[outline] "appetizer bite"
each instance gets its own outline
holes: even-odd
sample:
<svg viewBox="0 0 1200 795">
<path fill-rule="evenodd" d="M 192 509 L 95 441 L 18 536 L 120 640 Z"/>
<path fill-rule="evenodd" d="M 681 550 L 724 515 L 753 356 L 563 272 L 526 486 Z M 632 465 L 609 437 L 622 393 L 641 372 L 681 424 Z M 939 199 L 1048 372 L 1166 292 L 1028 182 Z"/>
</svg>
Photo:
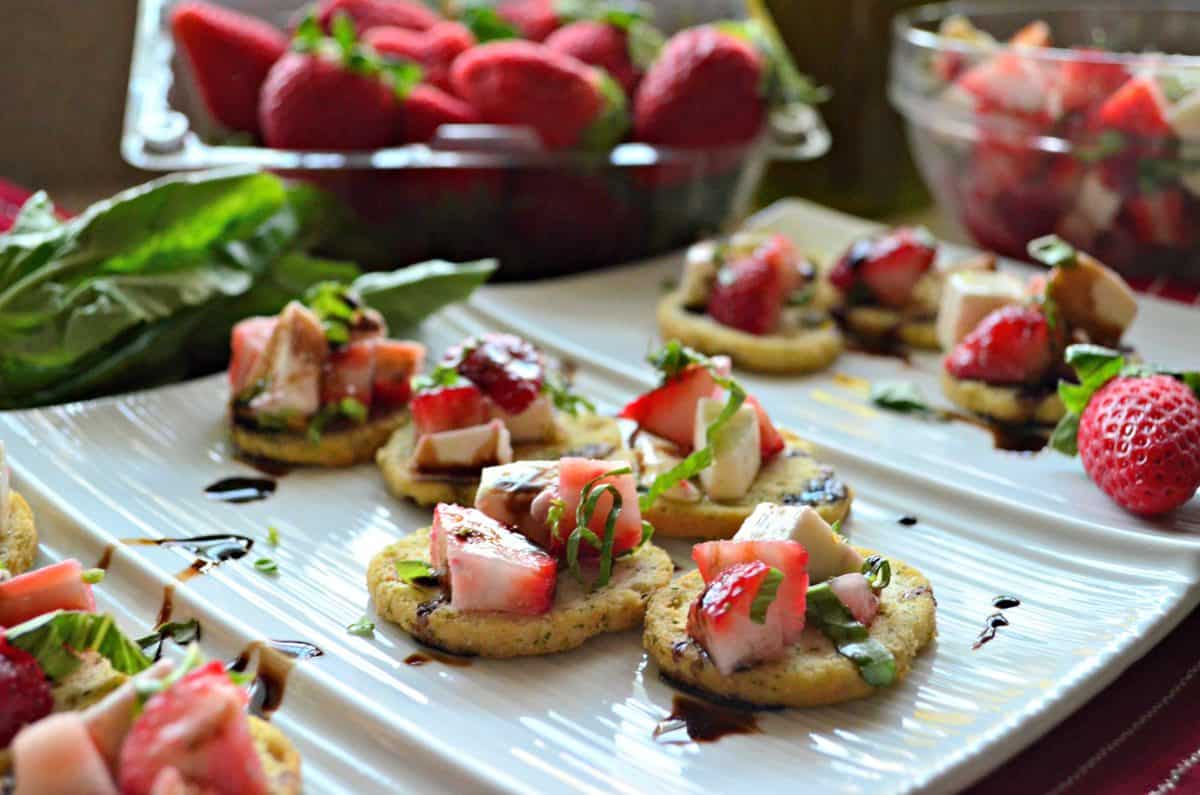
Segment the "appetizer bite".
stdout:
<svg viewBox="0 0 1200 795">
<path fill-rule="evenodd" d="M 1052 266 L 1048 274 L 1036 276 L 1016 298 L 1012 282 L 1004 276 L 989 281 L 953 279 L 943 298 L 939 320 L 953 346 L 943 361 L 942 385 L 947 398 L 967 410 L 1004 423 L 1053 425 L 1064 416 L 1064 406 L 1056 387 L 1060 378 L 1074 380 L 1074 373 L 1063 364 L 1063 352 L 1070 342 L 1117 346 L 1138 312 L 1136 299 L 1122 277 L 1098 261 L 1053 236 L 1030 242 L 1030 255 Z"/>
<path fill-rule="evenodd" d="M 252 317 L 237 324 L 232 331 L 232 355 L 228 372 L 231 389 L 231 434 L 238 449 L 249 455 L 287 463 L 337 467 L 368 461 L 406 419 L 413 375 L 421 369 L 426 351 L 419 343 L 387 339 L 387 325 L 382 315 L 364 304 L 354 290 L 329 281 L 309 289 L 304 303 L 293 301 L 276 317 Z"/>
<path fill-rule="evenodd" d="M 759 504 L 732 540 L 700 543 L 692 551 L 699 570 L 686 573 L 650 597 L 643 638 L 645 647 L 665 677 L 710 695 L 765 706 L 803 707 L 838 703 L 870 695 L 905 678 L 917 653 L 936 636 L 935 601 L 930 583 L 915 569 L 851 546 L 810 507 Z"/>
<path fill-rule="evenodd" d="M 4 444 L 0 441 L 0 582 L 10 576 L 27 571 L 32 565 L 36 554 L 38 539 L 33 515 L 29 506 L 22 496 L 11 487 L 11 476 L 6 460 Z"/>
<path fill-rule="evenodd" d="M 376 459 L 391 493 L 427 506 L 441 502 L 470 504 L 474 498 L 483 468 L 523 460 L 557 459 L 569 455 L 602 458 L 623 454 L 624 442 L 616 419 L 596 415 L 589 401 L 569 393 L 558 370 L 531 343 L 511 334 L 492 333 L 470 338 L 447 352 L 432 373 L 417 380 L 411 404 L 411 421 L 402 425 L 379 452 Z"/>
<path fill-rule="evenodd" d="M 395 623 L 422 643 L 455 653 L 502 658 L 553 653 L 577 647 L 596 634 L 625 630 L 641 623 L 649 594 L 669 581 L 674 567 L 667 553 L 648 542 L 651 531 L 641 518 L 633 473 L 627 462 L 565 457 L 558 461 L 523 461 L 485 469 L 474 507 L 440 504 L 435 508 L 432 528 L 419 530 L 382 550 L 370 563 L 366 581 L 380 616 Z"/>
<path fill-rule="evenodd" d="M 842 337 L 820 298 L 816 270 L 809 260 L 797 252 L 792 243 L 782 235 L 742 231 L 723 243 L 709 241 L 693 245 L 687 254 L 681 285 L 660 300 L 656 314 L 663 339 L 675 339 L 707 355 L 728 355 L 739 367 L 762 372 L 803 373 L 822 369 L 834 361 L 842 350 Z"/>
<path fill-rule="evenodd" d="M 945 281 L 954 274 L 990 272 L 995 268 L 994 256 L 985 254 L 955 263 L 937 264 L 937 241 L 923 228 L 899 227 L 878 235 L 863 238 L 852 244 L 830 271 L 828 278 L 838 297 L 838 313 L 847 331 L 868 345 L 879 346 L 897 343 L 915 348 L 940 350 L 936 327 L 936 319 Z"/>
<path fill-rule="evenodd" d="M 841 520 L 850 510 L 852 492 L 829 467 L 815 459 L 812 445 L 790 432 L 775 426 L 761 404 L 729 376 L 730 362 L 724 357 L 708 358 L 674 340 L 648 358 L 662 375 L 662 385 L 626 404 L 620 416 L 638 423 L 632 442 L 643 499 L 643 515 L 662 535 L 710 538 L 730 538 L 760 502 L 813 506 L 828 521 Z"/>
<path fill-rule="evenodd" d="M 288 739 L 273 725 L 246 712 L 250 696 L 220 661 L 204 662 L 196 646 L 190 646 L 183 662 L 152 661 L 115 627 L 111 616 L 57 611 L 5 631 L 0 643 L 0 675 L 9 697 L 0 727 L 0 742 L 6 747 L 0 765 L 9 767 L 15 782 L 14 794 L 73 793 L 140 795 L 181 792 L 236 793 L 240 795 L 293 795 L 301 790 L 300 758 Z"/>
</svg>

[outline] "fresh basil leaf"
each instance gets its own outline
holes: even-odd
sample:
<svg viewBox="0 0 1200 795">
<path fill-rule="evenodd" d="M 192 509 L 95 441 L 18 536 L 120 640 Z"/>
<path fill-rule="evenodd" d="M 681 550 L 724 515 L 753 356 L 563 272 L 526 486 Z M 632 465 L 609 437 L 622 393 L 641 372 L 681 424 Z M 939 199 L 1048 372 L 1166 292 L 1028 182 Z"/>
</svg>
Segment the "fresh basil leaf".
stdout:
<svg viewBox="0 0 1200 795">
<path fill-rule="evenodd" d="M 573 417 L 579 416 L 581 412 L 595 413 L 596 409 L 594 404 L 590 400 L 572 392 L 557 373 L 549 373 L 543 382 L 542 393 L 550 397 L 556 409 L 566 413 Z"/>
<path fill-rule="evenodd" d="M 896 673 L 894 656 L 884 645 L 870 636 L 868 628 L 856 620 L 826 582 L 808 587 L 806 618 L 809 625 L 819 628 L 831 641 L 839 653 L 854 662 L 864 680 L 873 687 L 885 687 L 895 682 Z"/>
<path fill-rule="evenodd" d="M 408 584 L 423 584 L 419 581 L 436 578 L 436 572 L 428 563 L 416 560 L 403 560 L 396 562 L 395 566 L 397 574 L 400 580 Z"/>
<path fill-rule="evenodd" d="M 354 635 L 364 637 L 373 637 L 377 626 L 365 615 L 359 619 L 346 627 L 348 633 Z"/>
<path fill-rule="evenodd" d="M 353 282 L 352 287 L 367 304 L 381 313 L 392 330 L 411 328 L 421 320 L 444 306 L 466 299 L 495 272 L 499 264 L 493 258 L 457 264 L 437 259 L 389 272 L 375 272 L 362 275 Z"/>
<path fill-rule="evenodd" d="M 45 675 L 53 681 L 60 681 L 78 668 L 81 663 L 80 653 L 96 652 L 107 659 L 115 670 L 130 676 L 150 667 L 152 661 L 144 655 L 138 645 L 123 635 L 111 615 L 59 610 L 35 618 L 6 630 L 5 639 L 8 643 L 22 649 L 36 659 Z"/>
<path fill-rule="evenodd" d="M 444 363 L 439 363 L 430 373 L 416 377 L 413 381 L 413 388 L 414 392 L 430 390 L 438 388 L 455 386 L 463 380 L 455 367 Z"/>
<path fill-rule="evenodd" d="M 1101 346 L 1088 344 L 1075 344 L 1068 347 L 1065 354 L 1065 360 L 1076 372 L 1081 383 L 1091 380 L 1095 373 L 1112 368 L 1115 361 L 1117 363 L 1114 372 L 1119 371 L 1125 362 L 1121 352 Z"/>
<path fill-rule="evenodd" d="M 198 620 L 194 618 L 184 622 L 169 622 L 158 627 L 151 633 L 136 640 L 137 645 L 147 654 L 156 659 L 161 656 L 162 644 L 169 639 L 183 648 L 200 639 L 202 632 L 201 626 Z M 150 655 L 153 648 L 154 654 Z"/>
<path fill-rule="evenodd" d="M 930 413 L 931 410 L 917 384 L 910 381 L 882 381 L 872 384 L 869 399 L 875 406 L 903 413 Z"/>
<path fill-rule="evenodd" d="M 765 624 L 767 612 L 771 604 L 775 601 L 779 586 L 785 577 L 779 569 L 771 567 L 764 578 L 751 604 L 750 613 L 751 621 L 758 624 Z"/>
</svg>

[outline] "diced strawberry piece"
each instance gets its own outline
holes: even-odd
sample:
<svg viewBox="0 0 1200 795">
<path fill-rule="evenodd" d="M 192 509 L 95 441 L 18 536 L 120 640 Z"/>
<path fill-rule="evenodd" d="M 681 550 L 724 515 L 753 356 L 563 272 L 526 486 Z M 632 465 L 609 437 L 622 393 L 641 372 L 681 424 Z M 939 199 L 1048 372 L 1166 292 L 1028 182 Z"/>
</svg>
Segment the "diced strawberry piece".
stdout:
<svg viewBox="0 0 1200 795">
<path fill-rule="evenodd" d="M 1052 73 L 1047 64 L 1041 62 L 1035 57 L 1010 52 L 996 56 L 969 69 L 960 76 L 956 84 L 976 98 L 978 112 L 985 113 L 1011 114 L 1043 123 L 1048 123 L 1060 115 L 1062 109 L 1056 106 Z"/>
<path fill-rule="evenodd" d="M 487 409 L 483 394 L 473 383 L 460 383 L 452 386 L 439 387 L 419 392 L 412 398 L 410 407 L 418 436 L 482 424 L 487 421 Z"/>
<path fill-rule="evenodd" d="M 552 607 L 557 577 L 557 561 L 522 535 L 510 529 L 478 510 L 443 503 L 436 506 L 431 537 L 431 555 L 433 566 L 447 569 L 452 607 L 466 611 L 496 611 L 538 616 Z"/>
<path fill-rule="evenodd" d="M 732 262 L 723 267 L 713 288 L 708 305 L 708 314 L 719 323 L 751 334 L 762 335 L 771 333 L 777 329 L 781 315 L 784 297 L 783 286 L 778 271 L 762 260 L 750 258 Z"/>
<path fill-rule="evenodd" d="M 564 458 L 560 460 L 558 496 L 565 504 L 557 538 L 551 537 L 551 554 L 560 554 L 565 548 L 566 540 L 576 527 L 576 511 L 582 499 L 582 492 L 588 483 L 607 472 L 627 466 L 625 462 L 596 460 L 580 458 Z M 635 548 L 643 535 L 635 476 L 631 473 L 605 478 L 598 483 L 613 485 L 621 495 L 622 505 L 614 527 L 613 555 Z M 599 499 L 588 526 L 599 538 L 603 539 L 607 520 L 613 505 L 612 494 L 605 493 Z M 592 549 L 586 545 L 581 545 L 581 551 Z"/>
<path fill-rule="evenodd" d="M 236 395 L 248 386 L 247 380 L 265 349 L 274 331 L 278 321 L 278 317 L 251 317 L 237 323 L 232 330 L 231 341 L 232 354 L 228 369 L 231 391 Z"/>
<path fill-rule="evenodd" d="M 1122 64 L 1103 60 L 1107 55 L 1104 51 L 1091 48 L 1075 48 L 1081 57 L 1077 60 L 1065 60 L 1059 68 L 1059 89 L 1064 112 L 1087 112 L 1099 106 L 1121 87 L 1129 79 L 1129 73 Z"/>
<path fill-rule="evenodd" d="M 910 301 L 913 289 L 919 279 L 932 266 L 936 253 L 936 245 L 924 231 L 909 227 L 898 227 L 866 243 L 860 241 L 852 246 L 836 265 L 830 275 L 831 282 L 842 291 L 848 292 L 857 284 L 863 285 L 878 302 L 886 306 L 901 307 Z"/>
<path fill-rule="evenodd" d="M 689 611 L 687 630 L 689 635 L 701 645 L 721 673 L 728 675 L 740 668 L 782 657 L 788 645 L 784 637 L 783 620 L 786 608 L 777 597 L 767 610 L 764 623 L 756 623 L 751 616 L 752 604 L 773 570 L 767 564 L 757 560 L 747 563 L 738 563 L 721 571 L 692 605 Z"/>
<path fill-rule="evenodd" d="M 1132 219 L 1135 236 L 1140 242 L 1167 246 L 1182 247 L 1191 245 L 1196 237 L 1186 215 L 1186 200 L 1182 191 L 1177 188 L 1171 188 L 1154 193 L 1135 196 L 1128 199 L 1125 209 Z"/>
<path fill-rule="evenodd" d="M 411 378 L 422 369 L 425 355 L 425 347 L 419 343 L 394 340 L 379 340 L 375 346 L 375 369 L 372 390 L 375 403 L 386 408 L 405 406 L 412 395 Z"/>
<path fill-rule="evenodd" d="M 350 343 L 332 351 L 324 363 L 321 387 L 321 405 L 328 405 L 349 397 L 356 400 L 369 409 L 372 403 L 372 386 L 375 375 L 375 340 Z"/>
<path fill-rule="evenodd" d="M 1009 305 L 998 309 L 987 315 L 945 358 L 944 365 L 947 372 L 956 378 L 978 380 L 998 384 L 1039 383 L 1056 360 L 1050 329 L 1043 313 L 1033 306 Z"/>
<path fill-rule="evenodd" d="M 49 683 L 35 658 L 23 650 L 8 644 L 0 630 L 0 748 L 6 748 L 17 733 L 26 725 L 42 719 L 52 711 L 54 702 Z"/>
<path fill-rule="evenodd" d="M 693 546 L 692 556 L 705 582 L 710 584 L 725 570 L 735 565 L 758 561 L 778 570 L 784 575 L 776 594 L 781 606 L 785 645 L 796 641 L 805 624 L 806 597 L 809 580 L 807 569 L 808 553 L 802 544 L 792 541 L 710 541 Z"/>
<path fill-rule="evenodd" d="M 1096 116 L 1099 126 L 1146 138 L 1157 138 L 1170 136 L 1171 130 L 1166 111 L 1168 103 L 1157 81 L 1151 76 L 1139 76 L 1129 80 L 1100 106 Z"/>
<path fill-rule="evenodd" d="M 857 571 L 837 576 L 829 580 L 829 585 L 834 594 L 851 613 L 857 621 L 867 626 L 873 622 L 878 613 L 880 601 L 865 576 Z"/>
<path fill-rule="evenodd" d="M 454 366 L 459 374 L 471 380 L 492 400 L 510 414 L 520 414 L 540 395 L 545 375 L 545 364 L 541 353 L 528 342 L 512 334 L 490 333 L 479 337 L 472 337 L 448 351 L 443 358 L 443 363 Z"/>
<path fill-rule="evenodd" d="M 785 449 L 786 445 L 784 438 L 770 418 L 765 409 L 757 399 L 747 394 L 745 403 L 753 408 L 758 415 L 759 427 L 760 448 L 763 461 L 767 461 Z"/>
<path fill-rule="evenodd" d="M 169 769 L 174 769 L 189 791 L 196 791 L 266 795 L 271 790 L 251 734 L 245 710 L 248 700 L 247 692 L 233 683 L 221 661 L 212 661 L 184 676 L 179 682 L 148 700 L 122 746 L 118 768 L 120 789 L 124 795 L 149 795 L 156 790 L 155 782 Z"/>
<path fill-rule="evenodd" d="M 18 795 L 34 794 L 85 793 L 89 795 L 118 795 L 117 787 L 104 760 L 91 741 L 82 717 L 76 712 L 67 712 L 47 717 L 31 725 L 15 739 L 11 748 L 13 777 L 18 783 L 16 789 L 11 791 Z M 162 790 L 158 795 L 168 795 L 168 790 Z M 50 695 L 46 685 L 48 700 Z"/>
<path fill-rule="evenodd" d="M 620 417 L 636 421 L 639 426 L 656 435 L 669 440 L 688 450 L 692 445 L 697 403 L 703 398 L 713 397 L 717 390 L 717 385 L 710 372 L 701 365 L 693 365 L 670 379 L 661 386 L 633 400 L 623 408 Z"/>
<path fill-rule="evenodd" d="M 77 560 L 69 559 L 55 564 L 21 574 L 4 581 L 0 581 L 0 627 L 11 627 L 43 614 L 61 609 L 91 612 L 95 612 L 95 603 L 92 586 L 83 580 L 83 567 Z"/>
</svg>

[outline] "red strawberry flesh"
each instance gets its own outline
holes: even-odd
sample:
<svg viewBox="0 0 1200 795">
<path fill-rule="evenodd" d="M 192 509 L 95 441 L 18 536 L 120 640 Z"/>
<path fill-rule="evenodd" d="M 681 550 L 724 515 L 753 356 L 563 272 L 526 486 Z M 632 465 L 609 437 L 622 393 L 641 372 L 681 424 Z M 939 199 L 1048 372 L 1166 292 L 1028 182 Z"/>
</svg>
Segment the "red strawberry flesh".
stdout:
<svg viewBox="0 0 1200 795">
<path fill-rule="evenodd" d="M 420 391 L 412 398 L 410 408 L 418 436 L 482 424 L 488 420 L 487 408 L 482 393 L 474 384 L 461 382 L 451 386 L 439 387 Z"/>
<path fill-rule="evenodd" d="M 493 401 L 509 414 L 520 414 L 540 395 L 545 376 L 545 362 L 540 352 L 528 342 L 512 334 L 493 333 L 470 339 L 448 351 L 443 358 L 443 363 L 455 367 L 458 373 L 472 381 Z"/>
<path fill-rule="evenodd" d="M 627 466 L 624 462 L 595 460 L 580 458 L 564 458 L 560 460 L 558 496 L 565 505 L 557 539 L 551 538 L 551 554 L 559 554 L 564 550 L 566 540 L 576 527 L 576 511 L 582 500 L 582 492 L 588 483 L 606 473 Z M 630 473 L 605 478 L 598 483 L 614 486 L 622 496 L 622 505 L 615 524 L 613 554 L 617 555 L 636 547 L 641 540 L 642 528 L 636 481 Z M 588 526 L 599 538 L 603 539 L 607 520 L 614 502 L 611 494 L 605 493 L 598 500 Z M 581 545 L 581 551 L 591 550 L 587 545 Z"/>
<path fill-rule="evenodd" d="M 435 567 L 446 567 L 452 607 L 465 611 L 494 611 L 540 616 L 552 607 L 557 577 L 557 561 L 526 538 L 476 509 L 440 504 L 436 507 L 431 538 L 431 558 Z"/>
<path fill-rule="evenodd" d="M 707 369 L 699 365 L 693 365 L 668 380 L 661 386 L 633 400 L 623 408 L 620 417 L 636 421 L 640 427 L 656 435 L 672 441 L 685 450 L 692 447 L 697 403 L 703 398 L 713 397 L 717 390 L 717 384 Z"/>
<path fill-rule="evenodd" d="M 741 668 L 782 657 L 786 651 L 781 610 L 777 599 L 767 610 L 764 623 L 756 623 L 751 616 L 752 604 L 772 569 L 758 560 L 731 566 L 722 570 L 705 589 L 689 609 L 687 632 L 704 650 L 721 673 L 728 675 Z"/>
<path fill-rule="evenodd" d="M 95 602 L 91 585 L 82 580 L 83 567 L 77 560 L 69 559 L 38 569 L 32 570 L 0 582 L 0 627 L 11 627 L 46 613 L 61 609 L 95 612 Z"/>
<path fill-rule="evenodd" d="M 1047 320 L 1039 309 L 1029 306 L 1010 305 L 998 309 L 987 315 L 945 358 L 944 365 L 947 372 L 956 378 L 998 384 L 1035 384 L 1041 382 L 1055 362 L 1055 353 Z"/>
<path fill-rule="evenodd" d="M 809 580 L 807 571 L 808 553 L 804 546 L 794 541 L 712 541 L 694 545 L 692 555 L 706 584 L 711 584 L 725 569 L 738 564 L 759 561 L 779 570 L 784 576 L 777 593 L 784 645 L 795 643 L 805 625 L 806 596 Z"/>
<path fill-rule="evenodd" d="M 21 728 L 50 714 L 55 704 L 50 686 L 35 658 L 23 650 L 8 644 L 0 632 L 0 748 L 6 748 Z"/>
</svg>

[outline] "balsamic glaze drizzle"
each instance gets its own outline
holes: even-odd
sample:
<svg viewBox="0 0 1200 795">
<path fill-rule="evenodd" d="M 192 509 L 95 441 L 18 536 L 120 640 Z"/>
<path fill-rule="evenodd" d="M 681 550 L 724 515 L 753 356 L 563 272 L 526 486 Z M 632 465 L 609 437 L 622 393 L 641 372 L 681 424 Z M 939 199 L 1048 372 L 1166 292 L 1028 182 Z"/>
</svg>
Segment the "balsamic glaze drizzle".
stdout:
<svg viewBox="0 0 1200 795">
<path fill-rule="evenodd" d="M 713 742 L 727 735 L 761 733 L 757 716 L 753 711 L 715 704 L 675 693 L 670 714 L 656 725 L 652 738 L 660 744 L 677 744 Z"/>
<path fill-rule="evenodd" d="M 204 489 L 205 496 L 210 500 L 239 504 L 266 499 L 276 491 L 276 481 L 269 478 L 236 476 L 221 479 L 211 484 Z"/>
<path fill-rule="evenodd" d="M 295 640 L 261 640 L 250 643 L 226 668 L 231 671 L 244 674 L 250 668 L 251 660 L 255 661 L 254 676 L 249 685 L 250 700 L 249 709 L 251 714 L 267 720 L 281 706 L 286 689 L 288 674 L 296 662 L 323 656 L 323 650 L 310 642 Z"/>
</svg>

